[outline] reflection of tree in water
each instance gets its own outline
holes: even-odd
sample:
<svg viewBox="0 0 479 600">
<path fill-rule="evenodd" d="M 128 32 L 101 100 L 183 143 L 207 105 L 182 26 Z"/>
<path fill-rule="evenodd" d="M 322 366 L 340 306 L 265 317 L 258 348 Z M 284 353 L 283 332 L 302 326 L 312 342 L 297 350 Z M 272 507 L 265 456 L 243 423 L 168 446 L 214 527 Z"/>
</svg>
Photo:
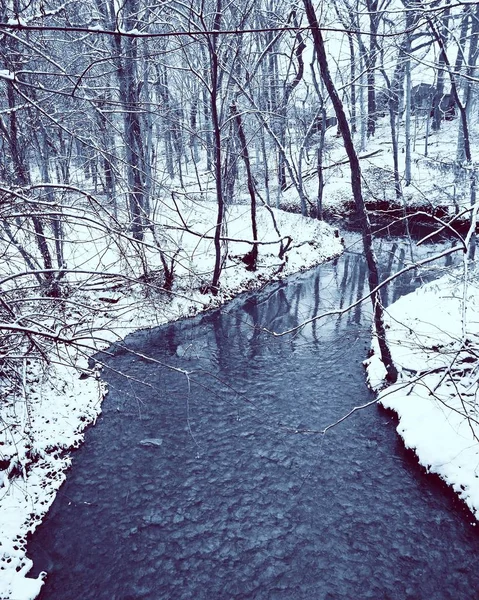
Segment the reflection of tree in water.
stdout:
<svg viewBox="0 0 479 600">
<path fill-rule="evenodd" d="M 443 243 L 420 246 L 414 246 L 408 241 L 404 239 L 394 240 L 380 238 L 377 242 L 377 251 L 382 282 L 396 273 L 420 260 L 439 253 L 448 247 L 453 247 L 456 243 L 452 241 Z M 395 278 L 381 289 L 381 299 L 385 307 L 392 304 L 402 296 L 415 290 L 420 284 L 431 280 L 440 275 L 442 269 L 451 265 L 457 255 L 449 255 L 423 269 L 412 269 Z M 361 253 L 353 252 L 347 252 L 342 262 L 342 267 L 340 260 L 338 268 L 342 268 L 341 298 L 339 308 L 344 308 L 363 297 L 366 292 L 366 282 L 367 272 L 364 258 Z M 354 308 L 354 322 L 360 323 L 362 306 Z"/>
<path fill-rule="evenodd" d="M 329 311 L 343 310 L 367 295 L 367 269 L 363 255 L 359 252 L 347 251 L 342 256 L 307 273 L 267 287 L 261 292 L 237 299 L 230 305 L 204 314 L 184 323 L 178 322 L 165 327 L 135 334 L 110 348 L 107 354 L 115 354 L 117 368 L 129 374 L 126 385 L 124 378 L 118 380 L 118 393 L 132 410 L 143 411 L 143 395 L 148 396 L 153 381 L 144 380 L 145 388 L 129 389 L 133 381 L 142 380 L 140 363 L 147 361 L 145 354 L 156 357 L 159 366 L 164 365 L 166 369 L 159 368 L 155 385 L 162 389 L 169 389 L 170 368 L 180 368 L 181 385 L 177 394 L 178 401 L 176 419 L 184 419 L 185 414 L 189 414 L 189 422 L 193 427 L 195 411 L 188 404 L 190 389 L 201 387 L 201 402 L 216 402 L 223 399 L 233 411 L 243 409 L 258 411 L 257 397 L 243 395 L 244 382 L 261 381 L 269 377 L 271 359 L 287 366 L 291 354 L 308 348 L 319 355 L 327 354 L 335 359 L 335 369 L 344 362 L 343 350 L 336 340 L 353 345 L 360 337 L 360 327 L 367 337 L 371 325 L 370 302 L 362 302 L 342 315 L 334 314 L 311 323 L 291 335 L 276 337 L 266 331 L 282 332 Z M 401 240 L 379 240 L 377 244 L 383 280 L 412 263 L 409 246 Z M 438 268 L 408 271 L 383 288 L 381 295 L 385 307 L 396 300 L 400 295 L 411 291 L 427 278 L 432 279 Z M 446 246 L 442 244 L 418 249 L 414 260 L 422 259 L 445 250 Z M 440 267 L 447 267 L 452 262 L 450 256 L 443 258 Z M 234 364 L 236 383 L 231 380 L 231 364 Z M 263 386 L 257 395 L 262 397 L 267 391 Z M 130 353 L 133 357 L 133 363 L 127 367 Z M 112 381 L 110 385 L 113 390 L 116 384 Z"/>
<path fill-rule="evenodd" d="M 359 261 L 358 269 L 356 301 L 358 301 L 364 296 L 365 292 L 365 287 L 367 271 L 366 264 L 364 260 Z M 358 304 L 355 309 L 354 314 L 354 321 L 359 324 L 361 320 L 361 316 L 363 308 L 361 304 Z"/>
<path fill-rule="evenodd" d="M 399 277 L 393 282 L 389 284 L 392 290 L 392 302 L 395 302 L 401 295 L 401 288 L 411 285 L 414 274 L 414 270 Z M 403 269 L 405 265 L 405 252 L 404 248 L 400 248 L 398 257 L 397 262 L 396 272 L 397 272 Z"/>
<path fill-rule="evenodd" d="M 389 255 L 385 269 L 382 275 L 384 280 L 391 275 L 394 262 L 398 246 L 397 243 L 393 243 L 389 252 Z M 388 295 L 388 286 L 385 286 L 381 291 L 381 300 L 385 306 L 389 305 Z"/>
<path fill-rule="evenodd" d="M 341 296 L 339 306 L 340 310 L 344 307 L 345 303 L 345 296 L 347 285 L 349 270 L 349 265 L 351 258 L 351 254 L 347 253 L 345 257 L 344 262 L 343 274 L 341 282 Z"/>
<path fill-rule="evenodd" d="M 318 314 L 319 310 L 319 302 L 321 286 L 321 271 L 322 270 L 318 269 L 315 276 L 314 281 L 313 287 L 314 291 L 314 295 L 313 314 Z M 317 344 L 318 340 L 318 322 L 314 321 L 312 326 L 312 330 L 313 338 Z"/>
<path fill-rule="evenodd" d="M 215 358 L 220 371 L 224 370 L 225 366 L 224 362 L 227 358 L 228 354 L 227 353 L 234 336 L 235 329 L 229 326 L 231 319 L 228 314 L 221 311 L 215 311 L 212 315 L 213 334 L 214 334 L 215 347 L 210 349 L 210 351 Z"/>
<path fill-rule="evenodd" d="M 344 309 L 361 299 L 365 295 L 366 274 L 366 266 L 364 258 L 362 254 L 354 252 L 347 252 L 342 260 L 337 260 L 334 266 L 337 273 L 336 280 L 338 284 L 337 288 L 338 298 L 337 308 Z M 346 323 L 353 323 L 360 324 L 362 312 L 365 307 L 360 303 L 351 311 L 342 316 L 337 316 L 337 324 L 338 328 L 341 321 L 346 318 Z M 368 314 L 371 314 L 367 307 Z"/>
<path fill-rule="evenodd" d="M 214 311 L 200 318 L 198 325 L 192 329 L 191 348 L 188 353 L 210 354 L 216 357 L 215 363 L 220 374 L 226 367 L 226 357 L 236 356 L 238 370 L 247 374 L 250 370 L 261 370 L 261 361 L 269 351 L 283 355 L 296 350 L 304 344 L 325 343 L 330 336 L 341 331 L 346 335 L 360 326 L 370 327 L 371 312 L 368 302 L 361 302 L 351 310 L 342 315 L 335 314 L 324 319 L 314 321 L 280 343 L 278 338 L 265 331 L 283 332 L 328 311 L 343 310 L 356 303 L 367 294 L 367 267 L 362 252 L 348 250 L 340 257 L 308 273 L 268 287 L 262 292 L 252 295 L 234 303 L 231 311 L 226 307 L 220 311 Z M 402 240 L 389 240 L 381 239 L 376 242 L 383 280 L 418 260 L 443 250 L 443 245 L 415 248 L 416 257 L 411 254 L 411 246 Z M 419 273 L 414 269 L 396 278 L 381 290 L 382 301 L 386 307 L 401 295 L 415 289 L 428 272 Z M 174 329 L 165 338 L 168 353 L 174 356 L 176 345 Z M 204 337 L 203 330 L 208 327 L 208 322 L 212 324 L 213 335 Z M 442 260 L 444 266 L 450 261 L 448 257 Z"/>
</svg>

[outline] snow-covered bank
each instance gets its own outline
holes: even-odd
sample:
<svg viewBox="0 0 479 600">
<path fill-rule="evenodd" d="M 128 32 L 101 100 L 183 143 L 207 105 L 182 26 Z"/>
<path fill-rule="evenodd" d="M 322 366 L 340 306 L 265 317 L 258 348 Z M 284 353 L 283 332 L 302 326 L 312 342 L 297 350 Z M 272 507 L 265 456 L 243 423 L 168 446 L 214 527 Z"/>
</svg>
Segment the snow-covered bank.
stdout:
<svg viewBox="0 0 479 600">
<path fill-rule="evenodd" d="M 202 294 L 199 288 L 210 279 L 214 260 L 213 241 L 202 236 L 211 235 L 210 227 L 216 206 L 205 202 L 188 211 L 187 224 L 196 234 L 184 231 L 183 222 L 177 230 L 170 229 L 170 239 L 162 239 L 162 247 L 182 248 L 177 257 L 174 288 L 171 297 L 157 286 L 153 277 L 145 283 L 133 280 L 134 264 L 146 258 L 125 254 L 125 248 L 113 247 L 103 248 L 101 238 L 89 239 L 85 230 L 81 244 L 72 245 L 68 262 L 102 274 L 124 274 L 131 278 L 130 282 L 104 279 L 100 285 L 97 280 L 72 288 L 72 295 L 58 309 L 62 314 L 61 324 L 71 323 L 71 331 L 58 331 L 58 335 L 69 335 L 77 341 L 76 345 L 50 345 L 50 365 L 24 360 L 21 384 L 14 394 L 5 389 L 0 406 L 2 429 L 0 433 L 0 599 L 23 600 L 37 597 L 43 578 L 36 580 L 26 577 L 32 563 L 26 556 L 26 538 L 41 521 L 51 504 L 70 464 L 70 450 L 81 444 L 85 427 L 94 422 L 100 411 L 105 389 L 97 373 L 89 370 L 87 358 L 95 351 L 135 330 L 160 324 L 218 306 L 240 292 L 262 286 L 267 282 L 313 266 L 341 252 L 341 241 L 330 226 L 307 218 L 275 211 L 277 226 L 282 236 L 290 236 L 292 241 L 284 261 L 278 258 L 279 242 L 260 246 L 258 268 L 255 272 L 247 271 L 241 258 L 252 246 L 247 243 L 229 242 L 218 295 Z M 229 239 L 251 239 L 248 206 L 234 206 L 229 209 L 227 229 Z M 258 211 L 258 236 L 261 242 L 275 242 L 279 239 L 270 214 L 266 209 Z M 145 251 L 150 273 L 162 266 L 152 243 Z M 48 327 L 54 328 L 55 315 L 49 315 Z"/>
<path fill-rule="evenodd" d="M 479 519 L 479 354 L 479 280 L 476 272 L 465 277 L 463 270 L 459 269 L 401 298 L 387 309 L 387 336 L 395 363 L 401 372 L 397 383 L 379 392 L 379 400 L 383 406 L 394 410 L 400 419 L 397 430 L 407 447 L 414 450 L 420 463 L 429 472 L 435 473 L 454 489 L 475 515 Z M 374 356 L 367 361 L 369 382 L 373 388 L 380 386 L 385 372 L 378 358 L 377 345 L 373 342 Z"/>
</svg>

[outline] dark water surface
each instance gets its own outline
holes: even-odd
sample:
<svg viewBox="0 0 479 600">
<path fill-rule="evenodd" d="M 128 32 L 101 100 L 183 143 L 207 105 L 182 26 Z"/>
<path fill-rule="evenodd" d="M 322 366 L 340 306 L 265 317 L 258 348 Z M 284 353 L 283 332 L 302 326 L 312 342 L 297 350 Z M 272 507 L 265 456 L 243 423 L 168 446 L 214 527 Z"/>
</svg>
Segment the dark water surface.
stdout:
<svg viewBox="0 0 479 600">
<path fill-rule="evenodd" d="M 87 432 L 85 445 L 74 455 L 74 465 L 49 515 L 29 545 L 36 569 L 50 572 L 41 597 L 46 600 L 210 599 L 379 599 L 473 599 L 479 595 L 478 534 L 472 518 L 439 481 L 424 475 L 396 437 L 394 416 L 374 406 L 357 413 L 324 435 L 319 432 L 355 406 L 371 400 L 361 363 L 369 347 L 369 316 L 359 310 L 309 325 L 293 336 L 277 338 L 261 331 L 261 326 L 281 331 L 325 310 L 352 302 L 367 288 L 363 258 L 353 252 L 332 263 L 239 299 L 224 308 L 189 320 L 129 336 L 124 343 L 113 348 L 104 372 L 110 390 L 97 425 Z M 409 256 L 406 245 L 382 241 L 384 270 L 394 269 Z M 415 285 L 413 272 L 387 291 L 387 302 Z"/>
</svg>

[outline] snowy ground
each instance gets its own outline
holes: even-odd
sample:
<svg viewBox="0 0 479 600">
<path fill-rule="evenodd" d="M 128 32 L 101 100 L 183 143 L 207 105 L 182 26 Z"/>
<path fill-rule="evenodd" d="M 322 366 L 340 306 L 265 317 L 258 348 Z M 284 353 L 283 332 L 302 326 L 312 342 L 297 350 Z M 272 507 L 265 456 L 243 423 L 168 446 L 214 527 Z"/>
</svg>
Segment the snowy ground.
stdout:
<svg viewBox="0 0 479 600">
<path fill-rule="evenodd" d="M 475 516 L 479 519 L 479 353 L 479 282 L 477 269 L 465 260 L 462 269 L 458 269 L 400 299 L 387 309 L 387 336 L 394 361 L 401 371 L 398 383 L 379 392 L 379 400 L 386 407 L 395 410 L 399 417 L 398 431 L 407 447 L 413 449 L 425 469 L 438 475 L 453 488 L 469 507 Z M 455 167 L 459 120 L 443 123 L 440 132 L 430 132 L 427 153 L 425 157 L 425 123 L 414 123 L 413 184 L 403 190 L 407 207 L 446 207 L 450 218 L 469 204 L 468 180 Z M 369 171 L 378 174 L 377 179 L 369 178 L 370 198 L 394 200 L 394 193 L 390 178 L 379 163 L 391 162 L 389 146 L 386 135 L 377 135 L 375 145 L 377 150 L 384 150 L 369 161 Z M 369 383 L 374 388 L 381 388 L 384 370 L 378 358 L 377 343 L 373 340 L 374 357 L 367 362 Z M 478 160 L 479 138 L 476 122 L 471 131 L 474 160 Z M 404 154 L 401 150 L 399 170 L 404 171 Z M 466 211 L 464 218 L 470 218 Z"/>
<path fill-rule="evenodd" d="M 456 491 L 479 519 L 479 363 L 478 359 L 479 341 L 479 277 L 477 272 L 465 275 L 463 267 L 422 287 L 394 303 L 387 311 L 387 338 L 392 351 L 393 360 L 400 370 L 398 383 L 379 392 L 379 400 L 382 405 L 395 411 L 399 418 L 398 432 L 407 447 L 413 450 L 426 471 L 437 474 Z M 384 369 L 378 357 L 377 343 L 373 341 L 374 356 L 367 361 L 369 382 L 373 388 L 380 388 L 384 374 Z"/>
<path fill-rule="evenodd" d="M 136 330 L 194 314 L 221 304 L 242 291 L 259 287 L 270 281 L 312 266 L 342 252 L 341 242 L 334 230 L 324 223 L 278 211 L 273 211 L 281 236 L 290 236 L 293 241 L 284 261 L 278 258 L 279 243 L 271 215 L 265 208 L 258 211 L 259 240 L 274 243 L 260 247 L 257 272 L 248 272 L 240 258 L 251 248 L 250 244 L 230 242 L 218 296 L 201 294 L 199 288 L 210 279 L 214 258 L 212 241 L 182 230 L 185 224 L 197 234 L 212 235 L 207 229 L 214 220 L 215 204 L 182 205 L 180 220 L 178 206 L 163 206 L 169 224 L 176 223 L 179 227 L 161 231 L 163 248 L 178 249 L 174 294 L 170 296 L 159 290 L 153 277 L 145 284 L 121 280 L 115 276 L 138 272 L 140 258 L 129 250 L 129 246 L 104 247 L 104 237 L 86 226 L 81 230 L 80 220 L 71 222 L 75 232 L 69 239 L 82 239 L 82 244 L 73 244 L 67 248 L 68 262 L 101 274 L 76 281 L 72 273 L 72 295 L 60 315 L 52 314 L 43 326 L 58 331 L 60 322 L 65 337 L 75 338 L 81 345 L 80 351 L 68 345 L 51 345 L 49 352 L 51 363 L 47 368 L 33 361 L 24 360 L 21 390 L 14 395 L 7 395 L 1 403 L 0 469 L 0 599 L 26 600 L 37 597 L 43 578 L 34 579 L 26 577 L 32 563 L 26 556 L 26 538 L 41 521 L 51 504 L 70 464 L 70 450 L 82 443 L 84 429 L 98 417 L 105 390 L 98 373 L 89 369 L 87 358 L 96 350 Z M 227 229 L 229 239 L 252 239 L 248 205 L 229 208 Z M 151 272 L 160 271 L 158 253 L 151 238 L 143 251 Z"/>
<path fill-rule="evenodd" d="M 118 243 L 109 246 L 102 232 L 104 214 L 93 228 L 82 222 L 82 205 L 71 206 L 68 239 L 78 240 L 66 248 L 68 264 L 96 274 L 89 277 L 69 275 L 73 294 L 58 314 L 52 314 L 41 324 L 81 343 L 80 351 L 64 345 L 49 346 L 51 364 L 47 368 L 34 361 L 24 361 L 21 388 L 13 395 L 2 389 L 0 447 L 0 599 L 19 600 L 35 598 L 43 582 L 26 577 L 31 565 L 26 555 L 26 536 L 39 524 L 51 504 L 70 464 L 69 451 L 81 443 L 84 429 L 97 418 L 105 390 L 98 374 L 89 370 L 87 358 L 97 350 L 137 329 L 165 323 L 221 304 L 239 292 L 261 286 L 268 281 L 310 267 L 341 251 L 340 242 L 329 227 L 299 216 L 274 211 L 281 237 L 290 235 L 293 241 L 285 262 L 278 258 L 279 240 L 270 214 L 264 209 L 259 210 L 259 239 L 274 242 L 260 247 L 258 271 L 248 272 L 240 258 L 252 247 L 247 243 L 229 242 L 218 296 L 200 294 L 200 288 L 210 280 L 214 260 L 211 225 L 215 220 L 214 188 L 205 181 L 194 202 L 178 200 L 153 207 L 159 227 L 156 240 L 150 234 L 139 257 L 126 237 L 118 236 Z M 479 431 L 476 395 L 479 372 L 476 365 L 479 330 L 479 283 L 473 274 L 468 275 L 466 288 L 461 273 L 452 273 L 393 304 L 388 310 L 388 335 L 394 358 L 401 370 L 399 383 L 379 393 L 382 404 L 397 411 L 400 419 L 398 430 L 407 446 L 414 449 L 421 463 L 453 486 L 475 514 L 479 515 Z M 457 129 L 457 120 L 430 137 L 429 157 L 423 157 L 424 134 L 419 123 L 415 131 L 416 147 L 413 166 L 414 185 L 404 189 L 406 201 L 412 205 L 449 205 L 451 214 L 469 199 L 460 195 L 452 165 Z M 371 140 L 361 162 L 367 181 L 364 192 L 369 200 L 395 199 L 387 166 L 393 161 L 385 121 L 376 140 Z M 325 208 L 340 215 L 350 195 L 350 180 L 341 141 L 328 131 L 329 149 L 325 158 Z M 226 233 L 230 239 L 252 239 L 248 205 L 230 206 Z M 176 261 L 174 294 L 170 297 L 161 291 L 161 271 L 157 243 Z M 370 384 L 380 387 L 381 365 L 375 355 L 369 365 Z M 305 182 L 310 199 L 315 197 L 318 181 L 314 175 Z M 289 206 L 298 203 L 297 194 L 291 189 L 282 200 Z M 148 267 L 144 283 L 137 282 L 144 262 Z M 15 270 L 14 257 L 5 256 L 5 263 Z"/>
<path fill-rule="evenodd" d="M 405 169 L 405 148 L 404 127 L 400 127 L 398 150 L 399 172 L 401 176 L 403 200 L 397 201 L 392 168 L 393 158 L 389 121 L 386 117 L 379 120 L 375 137 L 368 140 L 365 150 L 360 150 L 359 132 L 355 141 L 358 151 L 363 177 L 363 195 L 370 208 L 386 201 L 394 206 L 414 208 L 431 211 L 441 206 L 450 217 L 464 211 L 469 205 L 469 195 L 468 172 L 457 168 L 456 157 L 459 123 L 459 118 L 443 123 L 439 132 L 427 131 L 425 118 L 413 119 L 412 128 L 411 169 L 412 183 L 406 187 L 403 176 Z M 324 193 L 324 208 L 329 215 L 342 219 L 346 206 L 351 204 L 349 167 L 342 139 L 335 136 L 335 128 L 330 128 L 326 135 L 326 148 L 323 161 Z M 304 160 L 304 185 L 309 198 L 315 198 L 318 186 L 315 163 L 311 152 L 311 166 Z M 471 150 L 474 162 L 479 161 L 479 122 L 474 121 L 471 126 Z M 295 209 L 299 211 L 299 204 L 296 199 Z M 466 212 L 463 216 L 466 220 L 470 213 Z M 289 205 L 289 200 L 285 199 L 284 204 Z"/>
</svg>

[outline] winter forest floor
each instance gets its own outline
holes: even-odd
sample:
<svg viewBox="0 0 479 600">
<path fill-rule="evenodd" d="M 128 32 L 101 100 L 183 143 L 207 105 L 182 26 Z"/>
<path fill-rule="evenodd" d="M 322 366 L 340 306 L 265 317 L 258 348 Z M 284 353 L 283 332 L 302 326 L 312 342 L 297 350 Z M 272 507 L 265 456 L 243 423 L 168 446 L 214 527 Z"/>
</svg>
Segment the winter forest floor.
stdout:
<svg viewBox="0 0 479 600">
<path fill-rule="evenodd" d="M 200 289 L 209 280 L 214 260 L 213 242 L 201 236 L 210 235 L 216 206 L 208 196 L 192 206 L 182 205 L 179 211 L 198 236 L 186 231 L 176 218 L 175 245 L 181 248 L 172 295 L 160 290 L 153 273 L 161 267 L 153 238 L 146 250 L 150 277 L 128 281 L 124 277 L 137 270 L 139 259 L 120 246 L 108 247 L 86 227 L 72 224 L 70 236 L 80 242 L 70 248 L 69 262 L 99 274 L 86 285 L 73 282 L 70 298 L 47 317 L 46 324 L 55 330 L 56 322 L 68 325 L 78 343 L 76 347 L 51 344 L 48 348 L 49 365 L 35 361 L 24 361 L 21 385 L 13 392 L 5 390 L 0 416 L 2 421 L 0 468 L 3 479 L 0 497 L 0 598 L 23 600 L 37 597 L 42 579 L 27 578 L 32 563 L 26 556 L 26 538 L 41 521 L 50 506 L 70 464 L 70 450 L 81 444 L 85 428 L 96 421 L 106 391 L 99 372 L 89 367 L 88 358 L 98 350 L 136 330 L 187 317 L 222 304 L 235 295 L 318 264 L 342 252 L 340 237 L 330 226 L 309 218 L 274 210 L 279 232 L 292 239 L 286 260 L 278 258 L 279 243 L 270 212 L 260 208 L 258 215 L 260 240 L 272 243 L 260 247 L 257 272 L 248 272 L 240 258 L 251 248 L 247 243 L 229 242 L 219 295 L 201 294 Z M 427 470 L 438 474 L 457 491 L 477 517 L 479 513 L 479 459 L 477 397 L 479 374 L 479 282 L 476 273 L 466 260 L 461 268 L 401 299 L 387 310 L 388 338 L 401 377 L 395 385 L 378 392 L 381 403 L 399 414 L 398 432 Z M 459 195 L 451 160 L 456 134 L 456 122 L 431 138 L 429 157 L 418 151 L 413 163 L 413 185 L 403 190 L 407 207 L 449 208 L 451 216 L 467 204 L 467 197 Z M 389 167 L 391 160 L 390 145 L 383 141 L 370 144 L 362 162 L 367 199 L 382 208 L 384 201 L 396 202 Z M 326 169 L 325 211 L 340 218 L 349 202 L 349 175 L 339 140 L 328 131 L 330 168 Z M 251 239 L 248 205 L 237 204 L 229 208 L 227 229 L 230 239 Z M 370 386 L 380 390 L 384 372 L 376 354 L 367 362 Z M 297 197 L 291 188 L 281 202 L 290 209 L 297 207 Z M 313 198 L 317 180 L 313 175 L 305 182 L 309 196 Z M 424 143 L 419 130 L 416 145 Z M 179 206 L 164 208 L 174 212 Z"/>
</svg>

